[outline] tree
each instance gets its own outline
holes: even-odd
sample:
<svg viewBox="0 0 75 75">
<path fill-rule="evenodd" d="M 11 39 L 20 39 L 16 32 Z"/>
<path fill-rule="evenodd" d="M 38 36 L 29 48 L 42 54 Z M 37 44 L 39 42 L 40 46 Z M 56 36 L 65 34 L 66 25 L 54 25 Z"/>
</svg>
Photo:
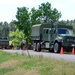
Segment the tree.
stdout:
<svg viewBox="0 0 75 75">
<path fill-rule="evenodd" d="M 0 39 L 2 36 L 2 32 L 3 26 L 3 22 L 0 22 Z"/>
<path fill-rule="evenodd" d="M 11 31 L 15 31 L 17 27 L 16 28 L 15 21 L 13 19 L 9 24 L 9 30 Z"/>
<path fill-rule="evenodd" d="M 5 21 L 3 25 L 3 31 L 2 29 L 3 35 L 3 37 L 8 37 L 9 35 L 9 24 Z"/>
<path fill-rule="evenodd" d="M 3 22 L 0 22 L 0 37 L 8 37 L 9 31 L 9 25 L 5 20 L 4 24 Z"/>
<path fill-rule="evenodd" d="M 15 23 L 21 32 L 22 30 L 28 39 L 29 39 L 30 33 L 30 18 L 28 10 L 28 8 L 24 7 L 20 8 L 17 8 L 17 14 L 16 15 L 17 21 L 15 21 Z"/>
<path fill-rule="evenodd" d="M 52 5 L 48 2 L 46 3 L 42 3 L 42 4 L 38 6 L 40 7 L 36 10 L 35 8 L 32 8 L 31 13 L 31 19 L 32 23 L 31 21 L 32 24 L 37 23 L 50 23 L 51 21 L 54 22 L 58 21 L 61 16 L 61 13 L 59 12 L 58 11 L 55 7 L 54 9 L 50 6 Z"/>
<path fill-rule="evenodd" d="M 31 24 L 34 25 L 32 24 L 37 24 L 41 23 L 41 19 L 40 21 L 42 14 L 41 10 L 38 9 L 37 11 L 35 8 L 32 8 L 30 13 L 31 17 Z"/>
<path fill-rule="evenodd" d="M 57 23 L 59 25 L 67 25 L 67 21 L 62 20 Z"/>
<path fill-rule="evenodd" d="M 16 47 L 20 45 L 22 40 L 24 40 L 22 39 L 26 40 L 25 34 L 22 32 L 18 30 L 20 29 L 16 29 L 16 31 L 11 31 L 9 35 L 10 38 L 13 45 Z M 11 38 L 12 38 L 12 39 L 11 40 Z"/>
</svg>

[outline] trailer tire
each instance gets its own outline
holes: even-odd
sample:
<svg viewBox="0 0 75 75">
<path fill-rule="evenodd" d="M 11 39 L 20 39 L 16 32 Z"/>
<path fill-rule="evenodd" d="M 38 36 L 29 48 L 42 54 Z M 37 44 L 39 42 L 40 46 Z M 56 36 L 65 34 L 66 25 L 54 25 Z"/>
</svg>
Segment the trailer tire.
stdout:
<svg viewBox="0 0 75 75">
<path fill-rule="evenodd" d="M 58 42 L 57 41 L 54 45 L 54 53 L 59 53 L 60 52 L 61 44 Z"/>
<path fill-rule="evenodd" d="M 36 51 L 36 43 L 33 43 L 33 50 Z"/>
<path fill-rule="evenodd" d="M 37 43 L 37 51 L 40 52 L 41 50 L 41 44 L 39 43 Z"/>
</svg>

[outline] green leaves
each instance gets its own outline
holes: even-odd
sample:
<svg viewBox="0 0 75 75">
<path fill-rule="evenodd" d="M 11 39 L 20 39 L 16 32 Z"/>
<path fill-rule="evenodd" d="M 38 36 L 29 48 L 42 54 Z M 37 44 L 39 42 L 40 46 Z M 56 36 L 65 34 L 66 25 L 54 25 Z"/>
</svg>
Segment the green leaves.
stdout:
<svg viewBox="0 0 75 75">
<path fill-rule="evenodd" d="M 15 30 L 17 31 L 10 32 L 9 37 L 12 38 L 12 42 L 14 45 L 16 47 L 22 43 L 20 42 L 24 39 L 26 39 L 26 38 L 25 34 L 17 29 Z"/>
<path fill-rule="evenodd" d="M 31 27 L 30 22 L 30 13 L 28 12 L 28 8 L 24 7 L 20 7 L 22 8 L 17 8 L 17 14 L 16 15 L 17 21 L 15 21 L 15 25 L 16 24 L 18 29 L 21 31 L 23 31 L 23 32 L 27 38 L 26 40 L 28 40 L 30 36 L 30 25 Z M 21 35 L 21 34 L 20 33 L 20 35 Z M 19 35 L 19 37 L 20 37 L 20 36 Z M 23 37 L 23 36 L 22 35 L 22 37 Z"/>
<path fill-rule="evenodd" d="M 51 21 L 55 22 L 58 21 L 61 16 L 61 13 L 56 10 L 58 9 L 54 8 L 55 9 L 52 8 L 50 3 L 48 2 L 46 3 L 42 3 L 42 4 L 38 6 L 40 7 L 36 10 L 35 8 L 32 8 L 31 13 L 31 20 L 32 24 L 41 23 L 50 23 Z"/>
</svg>

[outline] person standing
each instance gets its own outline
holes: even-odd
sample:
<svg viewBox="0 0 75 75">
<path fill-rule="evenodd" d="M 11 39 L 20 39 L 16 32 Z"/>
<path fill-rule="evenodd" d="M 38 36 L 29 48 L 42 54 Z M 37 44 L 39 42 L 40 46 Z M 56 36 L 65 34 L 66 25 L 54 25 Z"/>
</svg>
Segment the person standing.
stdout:
<svg viewBox="0 0 75 75">
<path fill-rule="evenodd" d="M 26 40 L 22 40 L 21 43 L 21 49 L 23 50 L 27 49 L 25 47 L 26 43 Z"/>
</svg>

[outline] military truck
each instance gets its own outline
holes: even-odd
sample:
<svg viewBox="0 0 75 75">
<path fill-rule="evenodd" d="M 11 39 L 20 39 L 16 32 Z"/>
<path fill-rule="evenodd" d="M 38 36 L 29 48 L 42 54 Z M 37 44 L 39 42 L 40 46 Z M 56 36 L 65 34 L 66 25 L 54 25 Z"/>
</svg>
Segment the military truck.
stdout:
<svg viewBox="0 0 75 75">
<path fill-rule="evenodd" d="M 4 49 L 2 48 L 7 49 L 8 49 L 9 45 L 9 38 L 7 37 L 0 37 L 0 49 Z"/>
<path fill-rule="evenodd" d="M 61 49 L 62 46 L 66 52 L 67 51 L 68 51 L 72 49 L 72 47 L 75 47 L 75 37 L 73 33 L 73 27 L 70 25 L 60 25 L 46 24 L 35 24 L 37 25 L 33 25 L 31 31 L 31 39 L 33 43 L 33 50 L 37 51 L 41 51 L 41 49 L 46 49 L 50 51 L 52 51 L 56 53 L 59 53 Z"/>
</svg>

